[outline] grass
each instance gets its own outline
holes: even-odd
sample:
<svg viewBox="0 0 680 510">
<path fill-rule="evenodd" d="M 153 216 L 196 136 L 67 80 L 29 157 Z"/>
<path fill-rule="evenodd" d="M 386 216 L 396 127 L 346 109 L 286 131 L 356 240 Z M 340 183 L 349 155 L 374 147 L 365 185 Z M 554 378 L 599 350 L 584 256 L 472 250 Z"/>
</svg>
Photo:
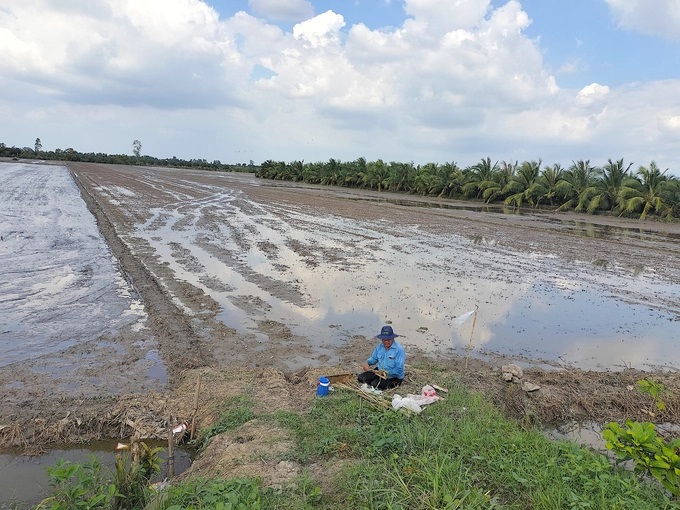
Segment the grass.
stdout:
<svg viewBox="0 0 680 510">
<path fill-rule="evenodd" d="M 354 508 L 424 508 L 540 508 L 552 510 L 562 508 L 672 508 L 670 501 L 658 486 L 639 481 L 630 473 L 614 469 L 604 457 L 577 447 L 571 443 L 549 441 L 539 431 L 524 431 L 514 422 L 503 417 L 483 399 L 456 387 L 445 401 L 430 406 L 422 415 L 411 417 L 389 412 L 381 414 L 372 409 L 356 409 L 356 402 L 344 401 L 318 403 L 310 417 L 314 417 L 315 427 L 308 429 L 304 421 L 297 424 L 301 459 L 318 451 L 318 444 L 328 450 L 329 438 L 355 438 L 351 451 L 358 462 L 344 474 L 339 487 L 353 487 L 349 494 L 339 493 L 340 499 L 346 498 Z M 329 508 L 341 506 L 329 493 Z M 337 407 L 345 410 L 347 419 L 341 422 Z M 323 408 L 333 407 L 332 412 L 324 413 Z"/>
<path fill-rule="evenodd" d="M 454 380 L 440 380 L 450 388 L 446 400 L 427 406 L 421 415 L 412 415 L 375 409 L 352 392 L 336 390 L 329 398 L 315 399 L 308 414 L 278 412 L 258 418 L 289 429 L 295 438 L 296 446 L 286 457 L 307 467 L 305 474 L 289 489 L 277 491 L 262 487 L 257 480 L 208 480 L 192 481 L 173 489 L 162 508 L 216 508 L 214 501 L 230 501 L 228 508 L 263 508 L 300 509 L 313 508 L 410 509 L 630 509 L 643 510 L 678 509 L 680 505 L 659 485 L 613 466 L 606 457 L 565 441 L 550 441 L 537 430 L 525 430 L 517 422 L 507 419 L 483 397 L 470 393 Z M 234 424 L 248 418 L 246 401 L 241 401 Z M 203 494 L 203 499 L 191 499 L 195 493 Z M 209 430 L 214 435 L 223 426 Z M 230 416 L 234 418 L 233 402 Z"/>
<path fill-rule="evenodd" d="M 647 510 L 680 509 L 680 502 L 654 480 L 641 479 L 631 472 L 617 468 L 604 456 L 566 441 L 551 441 L 540 432 L 505 417 L 486 398 L 468 391 L 456 380 L 429 367 L 428 373 L 450 389 L 445 399 L 428 406 L 418 415 L 377 408 L 354 392 L 338 388 L 328 398 L 315 398 L 306 414 L 278 411 L 256 416 L 249 397 L 235 397 L 224 402 L 214 425 L 200 432 L 200 447 L 205 448 L 213 437 L 255 419 L 289 431 L 296 446 L 270 461 L 292 460 L 303 467 L 302 474 L 287 488 L 276 490 L 263 486 L 261 480 L 253 478 L 216 479 L 192 478 L 169 488 L 145 508 L 149 510 L 214 509 L 365 509 L 369 510 L 482 509 L 550 510 L 569 509 L 624 509 Z"/>
<path fill-rule="evenodd" d="M 245 423 L 255 418 L 252 408 L 252 403 L 247 396 L 238 396 L 226 400 L 223 405 L 218 418 L 214 424 L 200 433 L 200 441 L 198 441 L 196 447 L 199 452 L 205 448 L 213 437 L 222 433 L 232 430 Z"/>
</svg>

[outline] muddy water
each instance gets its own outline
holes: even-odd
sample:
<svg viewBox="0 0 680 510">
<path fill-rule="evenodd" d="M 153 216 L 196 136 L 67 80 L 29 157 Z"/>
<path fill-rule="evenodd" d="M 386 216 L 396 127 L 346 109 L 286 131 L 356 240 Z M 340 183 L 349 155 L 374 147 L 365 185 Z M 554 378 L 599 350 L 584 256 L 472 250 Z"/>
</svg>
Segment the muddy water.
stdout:
<svg viewBox="0 0 680 510">
<path fill-rule="evenodd" d="M 92 456 L 96 457 L 102 465 L 102 474 L 105 479 L 110 478 L 111 471 L 115 468 L 115 457 L 114 450 L 117 443 L 107 442 L 92 443 L 88 448 L 55 449 L 38 456 L 24 456 L 17 452 L 7 452 L 0 454 L 0 508 L 4 508 L 3 504 L 16 504 L 18 508 L 32 508 L 43 499 L 50 495 L 50 480 L 47 472 L 47 468 L 55 467 L 60 459 L 81 464 L 91 462 Z M 174 451 L 174 471 L 177 475 L 189 468 L 193 458 L 192 452 L 179 448 Z M 161 481 L 167 477 L 167 450 L 163 450 L 159 455 L 161 462 L 161 472 L 154 477 L 151 482 Z M 166 444 L 154 443 L 148 445 L 154 447 L 164 447 Z"/>
<path fill-rule="evenodd" d="M 307 206 L 305 193 L 319 194 L 327 191 L 254 179 L 250 176 L 135 168 L 134 178 L 96 187 L 101 199 L 127 212 L 143 211 L 146 220 L 136 224 L 124 240 L 133 247 L 142 240 L 179 281 L 186 281 L 212 297 L 221 307 L 220 320 L 238 332 L 268 341 L 268 333 L 259 327 L 263 320 L 284 324 L 294 334 L 307 339 L 317 354 L 328 345 L 360 334 L 371 338 L 385 321 L 392 323 L 404 343 L 443 356 L 457 351 L 480 355 L 490 352 L 534 358 L 586 368 L 611 369 L 629 365 L 637 368 L 680 367 L 680 351 L 674 348 L 680 314 L 680 283 L 660 276 L 659 261 L 648 263 L 646 253 L 668 251 L 668 260 L 678 259 L 677 234 L 518 214 L 511 221 L 527 226 L 521 233 L 504 229 L 503 209 L 427 203 L 435 216 L 424 216 L 423 202 L 400 197 L 378 198 L 335 190 L 331 194 L 337 209 Z M 0 303 L 3 318 L 1 367 L 19 360 L 62 352 L 127 324 L 143 325 L 144 315 L 132 289 L 119 272 L 65 168 L 6 164 L 1 166 L 0 210 L 4 239 L 0 246 L 3 258 Z M 161 382 L 166 379 L 153 342 L 141 345 L 140 370 Z M 554 250 L 538 239 L 536 248 L 513 249 L 515 235 L 530 236 L 549 228 L 555 232 Z M 125 356 L 124 348 L 99 339 L 77 361 L 84 362 L 106 349 L 106 357 Z M 606 242 L 601 253 L 585 250 L 565 256 L 560 243 L 577 243 L 586 238 Z M 642 242 L 631 259 L 612 258 L 608 252 Z M 467 215 L 468 223 L 448 228 L 447 222 L 460 219 L 444 215 L 454 209 Z M 343 208 L 362 211 L 377 204 L 389 213 L 348 214 Z M 267 189 L 299 190 L 298 196 L 268 195 Z M 455 318 L 474 309 L 477 316 L 458 326 Z M 307 353 L 294 361 L 313 365 L 316 355 Z M 56 364 L 33 370 L 60 371 Z"/>
<path fill-rule="evenodd" d="M 0 367 L 62 351 L 86 340 L 91 340 L 120 327 L 140 320 L 143 316 L 143 306 L 134 296 L 133 288 L 124 279 L 98 230 L 96 223 L 82 200 L 68 171 L 62 166 L 0 164 L 0 271 Z"/>
<path fill-rule="evenodd" d="M 420 230 L 417 224 L 396 223 L 386 219 L 368 222 L 331 214 L 320 215 L 294 203 L 252 201 L 242 189 L 214 186 L 208 199 L 152 209 L 150 219 L 139 226 L 133 236 L 145 239 L 176 277 L 202 289 L 222 306 L 221 320 L 237 331 L 267 337 L 256 326 L 262 320 L 280 321 L 318 348 L 353 335 L 373 336 L 383 322 L 391 322 L 405 343 L 435 353 L 469 352 L 479 355 L 489 352 L 535 358 L 591 369 L 679 367 L 680 353 L 675 347 L 680 313 L 680 284 L 657 277 L 656 269 L 641 261 L 630 266 L 608 263 L 606 258 L 566 259 L 556 253 L 513 251 L 502 232 L 495 236 L 436 234 Z M 607 239 L 652 239 L 656 244 L 672 246 L 677 242 L 669 235 L 578 222 L 562 222 L 557 228 L 574 236 Z M 476 319 L 457 326 L 455 317 L 476 309 Z M 410 208 L 408 200 L 394 201 L 400 209 Z M 529 217 L 522 219 L 527 225 L 542 221 Z M 476 215 L 499 214 L 499 210 L 492 212 L 476 211 Z"/>
</svg>

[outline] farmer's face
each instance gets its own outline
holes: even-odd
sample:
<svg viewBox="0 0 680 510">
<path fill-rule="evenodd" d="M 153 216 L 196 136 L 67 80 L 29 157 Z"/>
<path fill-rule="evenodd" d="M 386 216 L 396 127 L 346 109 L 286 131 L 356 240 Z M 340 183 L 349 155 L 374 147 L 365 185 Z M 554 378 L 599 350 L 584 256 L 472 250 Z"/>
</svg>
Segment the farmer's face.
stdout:
<svg viewBox="0 0 680 510">
<path fill-rule="evenodd" d="M 385 348 L 389 348 L 392 344 L 393 343 L 393 339 L 383 339 L 382 341 L 383 345 Z"/>
</svg>

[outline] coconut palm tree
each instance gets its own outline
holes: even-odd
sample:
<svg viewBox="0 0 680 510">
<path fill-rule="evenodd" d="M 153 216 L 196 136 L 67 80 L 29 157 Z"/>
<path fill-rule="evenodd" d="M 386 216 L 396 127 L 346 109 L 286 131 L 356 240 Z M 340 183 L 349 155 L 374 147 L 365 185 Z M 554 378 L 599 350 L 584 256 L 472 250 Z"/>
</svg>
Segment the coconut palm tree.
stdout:
<svg viewBox="0 0 680 510">
<path fill-rule="evenodd" d="M 557 191 L 564 197 L 565 201 L 557 210 L 562 211 L 573 209 L 577 211 L 585 210 L 590 197 L 588 195 L 588 190 L 596 191 L 594 187 L 599 170 L 591 165 L 589 160 L 572 161 L 572 164 L 562 177 L 562 181 L 557 185 Z"/>
<path fill-rule="evenodd" d="M 676 218 L 680 218 L 680 179 L 671 175 L 668 180 L 667 188 L 670 196 L 669 203 L 669 208 L 668 212 L 667 219 Z"/>
<path fill-rule="evenodd" d="M 415 170 L 413 163 L 406 163 L 390 162 L 388 169 L 388 173 L 385 180 L 385 185 L 390 191 L 397 192 L 402 191 L 407 192 L 411 192 L 413 187 L 412 181 Z"/>
<path fill-rule="evenodd" d="M 432 194 L 437 194 L 438 199 L 439 198 L 445 197 L 450 198 L 462 192 L 462 187 L 464 176 L 462 171 L 455 162 L 451 162 L 440 165 L 435 177 L 433 186 L 431 190 Z"/>
<path fill-rule="evenodd" d="M 558 162 L 552 166 L 547 166 L 543 171 L 530 191 L 530 194 L 536 197 L 536 206 L 542 203 L 554 206 L 559 197 L 561 197 L 560 184 L 564 177 L 565 171 Z"/>
<path fill-rule="evenodd" d="M 503 200 L 507 197 L 507 187 L 514 178 L 516 174 L 518 166 L 517 161 L 513 162 L 504 161 L 500 163 L 498 172 L 496 172 L 492 181 L 489 181 L 483 184 L 482 197 L 486 203 L 490 203 Z"/>
<path fill-rule="evenodd" d="M 323 165 L 322 170 L 321 179 L 320 183 L 323 185 L 331 185 L 336 186 L 342 183 L 341 168 L 341 162 L 331 157 L 328 162 Z"/>
<path fill-rule="evenodd" d="M 536 189 L 535 185 L 540 175 L 540 168 L 542 161 L 526 161 L 521 164 L 515 176 L 506 187 L 504 191 L 508 193 L 507 197 L 504 201 L 504 205 L 513 205 L 517 207 L 521 207 L 523 202 L 527 202 L 530 206 L 534 207 L 537 205 L 539 198 L 538 194 L 540 190 Z"/>
<path fill-rule="evenodd" d="M 492 164 L 490 158 L 487 157 L 471 167 L 469 172 L 467 181 L 463 186 L 463 193 L 468 197 L 481 198 L 484 189 L 494 183 L 494 177 L 498 170 L 498 162 Z"/>
<path fill-rule="evenodd" d="M 342 164 L 344 181 L 341 185 L 348 187 L 356 187 L 362 185 L 362 175 L 365 174 L 367 168 L 366 159 L 363 157 L 359 157 L 353 161 Z"/>
<path fill-rule="evenodd" d="M 588 201 L 587 212 L 595 214 L 598 210 L 612 211 L 615 214 L 621 214 L 625 205 L 625 196 L 637 182 L 629 173 L 632 162 L 625 169 L 623 159 L 614 162 L 608 158 L 608 163 L 602 167 L 600 179 L 596 183 L 594 192 Z"/>
<path fill-rule="evenodd" d="M 263 162 L 255 173 L 256 177 L 263 178 L 270 178 L 273 173 L 273 169 L 275 168 L 276 164 L 273 160 L 270 159 Z"/>
<path fill-rule="evenodd" d="M 666 176 L 667 169 L 662 172 L 653 160 L 648 167 L 640 166 L 637 172 L 639 180 L 639 187 L 631 184 L 631 188 L 627 189 L 622 192 L 622 214 L 628 214 L 639 213 L 639 219 L 645 219 L 650 212 L 664 216 L 668 216 L 670 212 L 670 202 L 672 199 L 672 192 L 669 186 L 669 182 Z"/>
<path fill-rule="evenodd" d="M 323 170 L 324 163 L 320 162 L 315 162 L 304 165 L 303 172 L 303 181 L 312 184 L 320 184 Z"/>
<path fill-rule="evenodd" d="M 299 182 L 303 180 L 304 176 L 304 161 L 300 160 L 296 160 L 291 163 L 287 166 L 286 180 L 290 180 L 294 182 Z"/>
<path fill-rule="evenodd" d="M 389 174 L 389 169 L 381 159 L 377 160 L 377 161 L 368 163 L 366 173 L 362 180 L 367 187 L 381 191 L 387 186 L 387 178 Z"/>
</svg>

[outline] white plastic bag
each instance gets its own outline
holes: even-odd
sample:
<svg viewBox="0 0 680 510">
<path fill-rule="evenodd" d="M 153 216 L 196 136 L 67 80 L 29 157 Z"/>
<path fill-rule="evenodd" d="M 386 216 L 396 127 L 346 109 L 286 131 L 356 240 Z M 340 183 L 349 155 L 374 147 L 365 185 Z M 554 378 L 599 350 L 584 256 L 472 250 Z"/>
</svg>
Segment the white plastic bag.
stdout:
<svg viewBox="0 0 680 510">
<path fill-rule="evenodd" d="M 394 394 L 392 401 L 392 406 L 395 411 L 401 408 L 408 409 L 418 414 L 422 411 L 420 405 L 414 400 L 408 396 L 402 398 L 399 394 Z"/>
</svg>

